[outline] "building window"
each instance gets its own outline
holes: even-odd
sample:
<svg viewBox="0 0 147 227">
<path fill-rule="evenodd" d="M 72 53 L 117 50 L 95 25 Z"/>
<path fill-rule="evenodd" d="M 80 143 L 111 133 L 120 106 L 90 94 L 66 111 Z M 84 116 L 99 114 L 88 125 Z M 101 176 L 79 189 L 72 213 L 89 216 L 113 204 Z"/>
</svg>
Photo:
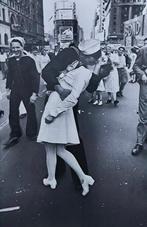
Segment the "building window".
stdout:
<svg viewBox="0 0 147 227">
<path fill-rule="evenodd" d="M 6 18 L 5 17 L 5 9 L 3 8 L 2 10 L 3 20 L 4 22 Z"/>
<path fill-rule="evenodd" d="M 17 17 L 17 24 L 20 25 L 20 21 L 21 21 L 19 14 Z"/>
<path fill-rule="evenodd" d="M 13 0 L 12 3 L 12 7 L 15 8 L 15 4 Z"/>
<path fill-rule="evenodd" d="M 21 24 L 21 28 L 24 29 L 25 29 L 25 22 L 23 18 L 22 17 Z"/>
<path fill-rule="evenodd" d="M 116 15 L 117 10 L 115 7 L 113 10 Z"/>
<path fill-rule="evenodd" d="M 116 26 L 116 21 L 113 21 L 113 25 Z"/>
<path fill-rule="evenodd" d="M 10 8 L 10 0 L 8 0 L 8 5 Z"/>
<path fill-rule="evenodd" d="M 15 16 L 12 14 L 10 18 L 11 25 L 14 24 L 15 24 Z"/>
<path fill-rule="evenodd" d="M 10 7 L 14 8 L 15 6 L 14 0 L 10 0 Z"/>
<path fill-rule="evenodd" d="M 20 11 L 20 3 L 18 6 L 18 11 Z"/>
<path fill-rule="evenodd" d="M 8 45 L 8 36 L 5 32 L 4 39 L 5 45 Z"/>
</svg>

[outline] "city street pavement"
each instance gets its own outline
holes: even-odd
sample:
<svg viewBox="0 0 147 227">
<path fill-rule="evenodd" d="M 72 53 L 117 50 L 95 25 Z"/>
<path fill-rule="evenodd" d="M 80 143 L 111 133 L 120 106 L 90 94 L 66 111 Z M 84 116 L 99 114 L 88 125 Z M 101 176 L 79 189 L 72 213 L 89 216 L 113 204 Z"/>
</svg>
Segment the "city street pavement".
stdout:
<svg viewBox="0 0 147 227">
<path fill-rule="evenodd" d="M 79 111 L 80 133 L 83 139 L 90 173 L 96 181 L 92 187 L 90 193 L 84 198 L 79 191 L 75 190 L 70 173 L 69 168 L 66 168 L 66 173 L 58 182 L 56 191 L 42 185 L 42 180 L 47 174 L 45 163 L 45 153 L 42 145 L 28 141 L 24 134 L 19 144 L 7 150 L 3 150 L 3 144 L 8 137 L 10 127 L 6 125 L 0 129 L 1 148 L 0 153 L 0 226 L 3 227 L 98 227 L 147 227 L 147 151 L 141 152 L 143 153 L 136 157 L 131 156 L 131 150 L 135 143 L 136 139 L 136 134 L 138 99 L 138 84 L 128 84 L 124 93 L 124 97 L 120 98 L 120 102 L 119 106 L 115 108 L 112 104 L 105 104 L 102 106 L 93 106 L 87 103 L 88 95 L 86 94 L 82 96 Z M 39 98 L 36 105 L 37 107 L 38 118 L 39 120 L 43 109 L 43 98 Z M 21 124 L 24 130 L 26 119 L 22 119 Z M 5 208 L 13 208 L 17 210 L 3 210 Z M 106 103 L 106 96 L 104 100 Z"/>
<path fill-rule="evenodd" d="M 0 129 L 9 122 L 7 120 L 8 118 L 8 101 L 6 97 L 6 92 L 5 88 L 6 80 L 2 80 L 2 74 L 0 70 L 0 90 L 2 94 L 2 100 L 0 100 L 0 109 L 3 109 L 5 112 L 5 114 L 3 118 L 0 118 Z"/>
</svg>

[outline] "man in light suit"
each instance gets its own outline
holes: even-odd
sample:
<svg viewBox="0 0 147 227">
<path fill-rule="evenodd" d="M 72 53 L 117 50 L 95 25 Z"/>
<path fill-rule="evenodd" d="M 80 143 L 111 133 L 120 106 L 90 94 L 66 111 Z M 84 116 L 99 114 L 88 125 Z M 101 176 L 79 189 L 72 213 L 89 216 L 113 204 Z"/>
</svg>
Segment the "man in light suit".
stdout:
<svg viewBox="0 0 147 227">
<path fill-rule="evenodd" d="M 137 141 L 135 146 L 132 150 L 132 155 L 137 155 L 141 152 L 143 151 L 143 145 L 145 141 L 147 134 L 147 38 L 145 38 L 144 41 L 144 47 L 141 48 L 137 56 L 133 69 L 137 77 L 137 80 L 140 86 L 139 99 L 139 122 L 137 128 Z"/>
</svg>

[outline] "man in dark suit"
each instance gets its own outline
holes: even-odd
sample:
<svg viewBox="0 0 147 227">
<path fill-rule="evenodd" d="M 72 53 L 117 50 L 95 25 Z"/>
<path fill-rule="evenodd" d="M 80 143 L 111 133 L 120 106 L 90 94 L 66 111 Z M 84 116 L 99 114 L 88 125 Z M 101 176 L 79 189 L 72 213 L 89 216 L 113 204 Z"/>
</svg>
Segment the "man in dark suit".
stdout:
<svg viewBox="0 0 147 227">
<path fill-rule="evenodd" d="M 9 117 L 9 123 L 11 130 L 9 139 L 6 144 L 5 148 L 12 146 L 19 142 L 19 138 L 21 137 L 22 133 L 19 122 L 19 109 L 20 103 L 22 100 L 27 111 L 27 116 L 26 135 L 30 140 L 34 140 L 37 135 L 37 122 L 35 110 L 35 103 L 39 89 L 40 78 L 38 73 L 36 67 L 34 60 L 30 57 L 24 54 L 24 39 L 21 37 L 16 37 L 11 40 L 10 44 L 13 54 L 8 60 L 8 73 L 6 82 L 7 96 L 10 100 L 9 104 L 10 108 Z"/>
<path fill-rule="evenodd" d="M 143 145 L 145 141 L 147 134 L 147 38 L 145 38 L 144 42 L 145 46 L 141 48 L 137 56 L 133 69 L 137 77 L 137 80 L 140 86 L 139 99 L 139 122 L 137 128 L 137 141 L 135 146 L 132 150 L 132 155 L 137 155 L 141 152 L 143 151 Z"/>
</svg>

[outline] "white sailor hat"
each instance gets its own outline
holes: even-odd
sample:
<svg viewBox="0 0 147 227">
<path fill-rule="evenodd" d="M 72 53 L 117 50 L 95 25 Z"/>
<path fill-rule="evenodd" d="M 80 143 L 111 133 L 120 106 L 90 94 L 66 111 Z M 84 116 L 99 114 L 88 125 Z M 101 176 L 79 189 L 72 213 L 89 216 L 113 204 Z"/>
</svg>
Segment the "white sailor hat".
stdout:
<svg viewBox="0 0 147 227">
<path fill-rule="evenodd" d="M 80 43 L 78 47 L 81 52 L 85 55 L 91 55 L 99 51 L 100 49 L 100 41 L 96 39 L 91 39 L 89 40 L 85 40 Z"/>
</svg>

